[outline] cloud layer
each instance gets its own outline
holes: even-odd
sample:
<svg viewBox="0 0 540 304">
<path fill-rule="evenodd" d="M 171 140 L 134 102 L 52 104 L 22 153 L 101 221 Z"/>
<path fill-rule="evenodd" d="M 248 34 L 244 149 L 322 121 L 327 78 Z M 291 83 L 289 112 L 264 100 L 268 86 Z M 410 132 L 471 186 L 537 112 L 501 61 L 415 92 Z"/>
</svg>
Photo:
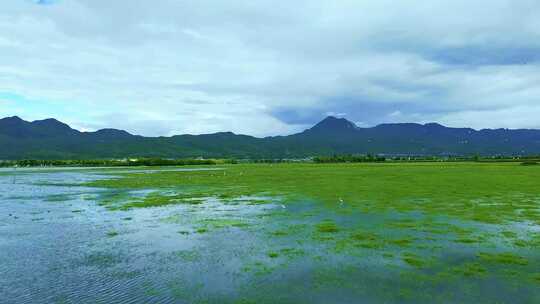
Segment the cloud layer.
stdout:
<svg viewBox="0 0 540 304">
<path fill-rule="evenodd" d="M 137 134 L 160 135 L 230 131 L 261 136 L 290 133 L 301 130 L 330 113 L 340 114 L 364 127 L 385 122 L 422 122 L 435 121 L 451 126 L 527 128 L 540 128 L 540 32 L 540 3 L 536 1 L 348 1 L 179 1 L 175 0 L 147 1 L 74 0 L 44 1 L 24 1 L 8 0 L 0 11 L 0 115 L 18 115 L 28 119 L 55 117 L 82 129 L 92 130 L 107 127 L 121 128 Z"/>
</svg>

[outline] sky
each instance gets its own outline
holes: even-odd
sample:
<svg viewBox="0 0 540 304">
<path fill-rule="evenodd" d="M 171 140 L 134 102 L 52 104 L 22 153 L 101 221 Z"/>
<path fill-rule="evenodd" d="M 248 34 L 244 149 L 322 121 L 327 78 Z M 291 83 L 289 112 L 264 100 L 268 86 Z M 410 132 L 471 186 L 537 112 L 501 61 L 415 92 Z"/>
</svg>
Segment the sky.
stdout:
<svg viewBox="0 0 540 304">
<path fill-rule="evenodd" d="M 364 0 L 228 1 L 130 0 L 2 0 L 0 4 L 0 117 L 17 115 L 28 121 L 53 117 L 81 130 L 90 131 L 102 128 L 116 128 L 147 136 L 167 136 L 175 134 L 197 134 L 224 131 L 260 136 L 291 134 L 307 128 L 329 115 L 344 117 L 362 127 L 395 122 L 436 122 L 453 127 L 494 128 L 540 128 L 540 2 L 536 0 L 416 1 Z"/>
</svg>

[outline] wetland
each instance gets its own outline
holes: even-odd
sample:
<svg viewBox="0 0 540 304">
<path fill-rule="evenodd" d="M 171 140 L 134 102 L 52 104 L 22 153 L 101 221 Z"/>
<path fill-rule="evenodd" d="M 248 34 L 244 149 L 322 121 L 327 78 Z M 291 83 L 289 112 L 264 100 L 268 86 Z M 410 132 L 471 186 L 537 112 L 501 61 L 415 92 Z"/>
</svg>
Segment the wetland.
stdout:
<svg viewBox="0 0 540 304">
<path fill-rule="evenodd" d="M 359 164 L 244 164 L 186 168 L 108 168 L 0 171 L 0 298 L 1 303 L 403 303 L 539 303 L 540 297 L 540 167 L 506 163 L 433 163 Z"/>
</svg>

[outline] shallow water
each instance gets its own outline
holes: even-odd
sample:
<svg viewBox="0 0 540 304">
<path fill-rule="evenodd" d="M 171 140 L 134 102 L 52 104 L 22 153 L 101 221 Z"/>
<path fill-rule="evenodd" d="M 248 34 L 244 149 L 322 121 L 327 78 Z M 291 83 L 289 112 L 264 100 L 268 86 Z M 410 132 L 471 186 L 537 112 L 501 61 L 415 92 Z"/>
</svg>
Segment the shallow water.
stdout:
<svg viewBox="0 0 540 304">
<path fill-rule="evenodd" d="M 111 176 L 100 175 L 100 171 L 60 170 L 22 172 L 0 175 L 0 303 L 292 303 L 475 303 L 484 302 L 533 303 L 540 298 L 536 284 L 525 275 L 538 268 L 538 253 L 531 249 L 520 249 L 520 254 L 529 258 L 528 266 L 494 265 L 489 275 L 457 277 L 452 269 L 474 258 L 480 246 L 482 251 L 493 252 L 515 250 L 496 236 L 481 245 L 454 243 L 448 234 L 435 234 L 436 238 L 426 238 L 427 232 L 419 231 L 414 235 L 414 246 L 407 243 L 380 247 L 375 243 L 357 245 L 348 238 L 352 231 L 368 231 L 386 239 L 412 238 L 401 229 L 389 229 L 382 224 L 386 222 L 425 220 L 422 214 L 400 213 L 368 214 L 345 206 L 337 212 L 328 210 L 308 200 L 283 205 L 279 197 L 241 197 L 229 200 L 208 197 L 195 204 L 180 204 L 161 207 L 111 211 L 101 202 L 112 197 L 123 199 L 142 197 L 157 190 L 151 189 L 140 191 L 111 190 L 83 187 L 76 184 Z M 459 223 L 454 220 L 441 218 L 429 220 L 444 225 L 461 225 L 489 235 L 494 234 L 502 227 L 471 223 Z M 404 262 L 402 255 L 413 254 L 424 260 L 437 260 L 432 265 L 418 269 Z M 339 226 L 339 231 L 324 233 L 317 232 L 317 224 L 328 220 Z M 512 229 L 520 233 L 538 233 L 535 227 L 515 225 Z M 183 188 L 163 191 L 182 194 Z M 512 268 L 519 272 L 506 275 Z"/>
</svg>

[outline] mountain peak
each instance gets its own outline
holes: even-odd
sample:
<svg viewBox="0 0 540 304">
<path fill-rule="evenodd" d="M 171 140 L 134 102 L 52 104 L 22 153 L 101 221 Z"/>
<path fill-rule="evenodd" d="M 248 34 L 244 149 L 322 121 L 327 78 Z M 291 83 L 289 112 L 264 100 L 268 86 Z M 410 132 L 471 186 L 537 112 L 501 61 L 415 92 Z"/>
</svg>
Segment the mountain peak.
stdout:
<svg viewBox="0 0 540 304">
<path fill-rule="evenodd" d="M 438 128 L 444 128 L 446 127 L 438 123 L 434 122 L 432 122 L 424 124 L 425 127 Z"/>
<path fill-rule="evenodd" d="M 110 128 L 104 128 L 106 129 L 101 129 L 97 131 L 93 132 L 89 132 L 92 133 L 92 134 L 104 137 L 111 137 L 115 138 L 126 137 L 130 137 L 133 135 L 126 131 Z"/>
<path fill-rule="evenodd" d="M 0 121 L 23 121 L 20 117 L 16 116 L 10 116 L 12 117 L 7 117 L 0 119 Z"/>
<path fill-rule="evenodd" d="M 8 117 L 0 119 L 0 134 L 9 136 L 10 137 L 21 138 L 26 136 L 29 132 L 28 130 L 30 123 L 23 120 L 17 116 L 11 116 L 13 117 Z"/>
<path fill-rule="evenodd" d="M 58 120 L 54 118 L 46 118 L 48 119 L 38 120 L 34 121 L 34 123 L 41 123 L 39 122 L 48 123 L 60 123 L 64 124 Z"/>
<path fill-rule="evenodd" d="M 321 131 L 328 132 L 339 131 L 337 132 L 355 130 L 358 128 L 355 124 L 344 118 L 339 118 L 332 116 L 328 116 L 310 129 L 308 130 L 315 131 Z"/>
<path fill-rule="evenodd" d="M 7 117 L 0 119 L 0 124 L 5 127 L 9 126 L 22 125 L 29 122 L 24 121 L 24 120 L 17 116 L 13 116 L 11 117 Z"/>
<path fill-rule="evenodd" d="M 56 119 L 52 118 L 48 118 L 48 119 L 34 121 L 31 123 L 33 127 L 37 128 L 41 131 L 48 134 L 54 134 L 58 135 L 63 134 L 77 132 L 74 130 L 68 125 Z"/>
<path fill-rule="evenodd" d="M 38 124 L 57 125 L 68 125 L 64 123 L 63 123 L 56 119 L 52 118 L 49 118 L 41 120 L 36 120 L 31 123 L 34 124 Z"/>
</svg>

